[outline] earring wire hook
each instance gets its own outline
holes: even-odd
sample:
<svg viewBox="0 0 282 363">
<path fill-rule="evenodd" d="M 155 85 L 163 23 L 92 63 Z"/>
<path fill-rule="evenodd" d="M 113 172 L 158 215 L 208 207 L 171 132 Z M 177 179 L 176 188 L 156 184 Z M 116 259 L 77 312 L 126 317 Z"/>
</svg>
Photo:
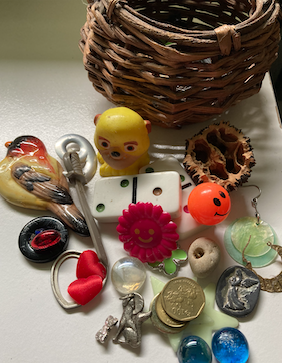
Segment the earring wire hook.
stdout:
<svg viewBox="0 0 282 363">
<path fill-rule="evenodd" d="M 254 208 L 256 212 L 255 215 L 257 219 L 257 224 L 261 223 L 260 222 L 260 213 L 258 212 L 257 205 L 258 198 L 261 196 L 261 189 L 256 185 L 253 184 L 249 185 L 243 185 L 243 187 L 255 187 L 259 190 L 259 194 L 255 197 L 252 200 L 251 204 L 253 208 Z"/>
</svg>

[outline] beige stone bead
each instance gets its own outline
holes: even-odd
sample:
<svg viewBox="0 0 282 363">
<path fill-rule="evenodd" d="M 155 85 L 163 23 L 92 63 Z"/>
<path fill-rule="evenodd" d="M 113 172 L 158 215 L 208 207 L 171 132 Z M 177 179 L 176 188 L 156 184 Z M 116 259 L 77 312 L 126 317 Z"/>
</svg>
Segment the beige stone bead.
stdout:
<svg viewBox="0 0 282 363">
<path fill-rule="evenodd" d="M 205 237 L 201 237 L 192 242 L 188 251 L 188 259 L 191 268 L 195 276 L 199 278 L 204 278 L 214 271 L 218 264 L 220 260 L 220 249 L 217 244 L 213 241 Z"/>
</svg>

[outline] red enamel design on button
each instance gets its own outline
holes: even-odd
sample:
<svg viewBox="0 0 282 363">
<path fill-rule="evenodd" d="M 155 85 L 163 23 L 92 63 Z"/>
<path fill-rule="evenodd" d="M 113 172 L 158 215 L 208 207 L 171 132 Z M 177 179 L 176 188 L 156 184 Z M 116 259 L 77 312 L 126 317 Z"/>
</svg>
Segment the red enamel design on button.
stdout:
<svg viewBox="0 0 282 363">
<path fill-rule="evenodd" d="M 61 239 L 61 235 L 58 231 L 54 230 L 50 229 L 52 230 L 45 230 L 39 233 L 32 239 L 31 243 L 31 247 L 35 250 L 39 251 L 41 250 L 45 250 L 59 243 Z"/>
</svg>

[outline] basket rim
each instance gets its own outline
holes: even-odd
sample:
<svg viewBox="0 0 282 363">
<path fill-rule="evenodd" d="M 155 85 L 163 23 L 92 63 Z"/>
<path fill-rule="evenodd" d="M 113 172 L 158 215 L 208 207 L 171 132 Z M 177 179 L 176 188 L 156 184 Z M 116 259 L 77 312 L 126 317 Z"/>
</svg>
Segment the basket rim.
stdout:
<svg viewBox="0 0 282 363">
<path fill-rule="evenodd" d="M 192 44 L 196 42 L 203 43 L 208 42 L 209 44 L 211 40 L 217 41 L 217 31 L 220 27 L 210 30 L 201 31 L 197 30 L 190 30 L 173 26 L 172 27 L 177 30 L 177 32 L 168 30 L 158 27 L 159 22 L 139 13 L 128 5 L 128 0 L 101 0 L 107 12 L 114 3 L 114 7 L 109 15 L 115 15 L 115 20 L 122 21 L 126 23 L 130 23 L 131 26 L 142 32 L 154 37 L 161 37 L 165 39 L 172 39 L 175 41 L 184 41 Z M 254 10 L 248 19 L 235 25 L 231 25 L 225 24 L 236 32 L 240 32 L 242 35 L 246 35 L 264 24 L 268 21 L 274 21 L 279 11 L 280 7 L 276 0 L 252 0 L 252 7 Z M 98 4 L 94 1 L 93 5 L 98 7 Z M 262 8 L 266 8 L 265 12 Z"/>
<path fill-rule="evenodd" d="M 169 16 L 180 18 L 179 24 L 193 25 L 201 22 L 216 29 L 205 31 L 190 31 L 178 33 L 174 30 L 161 29 L 152 24 L 146 24 L 129 13 L 123 0 L 88 0 L 92 2 L 87 6 L 87 20 L 82 32 L 81 49 L 83 53 L 83 62 L 89 78 L 96 90 L 101 93 L 111 102 L 117 105 L 124 105 L 149 118 L 154 124 L 166 127 L 175 128 L 185 124 L 205 121 L 213 115 L 218 115 L 232 106 L 258 92 L 265 74 L 276 57 L 280 34 L 278 15 L 280 7 L 276 0 L 239 0 L 240 4 L 236 6 L 235 0 L 219 0 L 211 6 L 203 7 L 198 15 L 197 8 L 198 0 L 182 0 L 187 2 L 183 8 L 176 5 L 175 13 L 170 14 L 170 8 L 174 6 L 177 0 L 167 0 L 166 7 L 160 9 L 165 13 L 159 15 L 159 0 L 152 0 L 154 12 L 145 8 L 145 0 L 135 0 L 147 16 L 153 16 L 156 21 L 169 21 Z M 107 15 L 107 5 L 113 1 L 115 5 L 111 20 Z M 242 21 L 236 26 L 226 25 L 226 34 L 222 24 Z M 252 14 L 252 2 L 257 5 Z M 151 34 L 151 28 L 156 32 Z M 183 88 L 177 89 L 182 84 Z M 234 8 L 228 6 L 233 4 Z M 208 0 L 203 0 L 208 4 Z M 131 20 L 127 20 L 129 15 Z"/>
</svg>

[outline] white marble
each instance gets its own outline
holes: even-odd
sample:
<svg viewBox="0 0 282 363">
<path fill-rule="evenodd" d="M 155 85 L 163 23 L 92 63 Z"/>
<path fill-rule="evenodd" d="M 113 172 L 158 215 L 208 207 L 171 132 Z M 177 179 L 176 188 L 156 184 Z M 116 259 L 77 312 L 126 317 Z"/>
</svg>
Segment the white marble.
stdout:
<svg viewBox="0 0 282 363">
<path fill-rule="evenodd" d="M 135 292 L 139 292 L 142 288 L 145 282 L 146 278 L 146 270 L 143 263 L 138 259 L 130 256 L 128 257 L 124 257 L 117 261 L 115 263 L 112 268 L 111 273 L 111 281 L 113 285 L 118 292 L 123 295 L 129 294 Z"/>
</svg>

